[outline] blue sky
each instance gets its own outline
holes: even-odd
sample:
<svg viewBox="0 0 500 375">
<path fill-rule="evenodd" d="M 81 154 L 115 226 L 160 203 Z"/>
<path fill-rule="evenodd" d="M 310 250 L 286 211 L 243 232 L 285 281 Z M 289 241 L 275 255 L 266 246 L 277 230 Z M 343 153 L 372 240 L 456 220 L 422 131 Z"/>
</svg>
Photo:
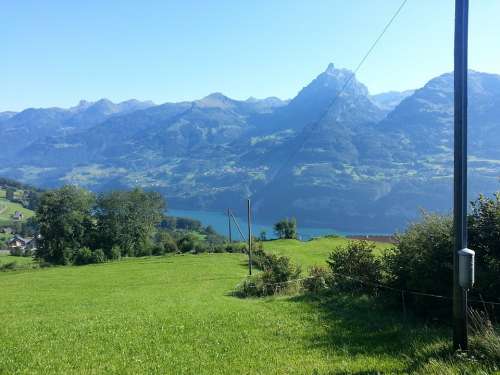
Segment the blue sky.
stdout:
<svg viewBox="0 0 500 375">
<path fill-rule="evenodd" d="M 82 99 L 94 100 L 104 97 L 117 101 L 133 98 L 153 100 L 157 103 L 197 99 L 217 90 L 233 98 L 278 96 L 282 98 L 292 97 L 333 61 L 336 66 L 353 69 L 399 5 L 401 0 L 287 0 L 219 1 L 215 0 L 139 1 L 58 1 L 54 0 L 36 1 L 3 1 L 0 16 L 0 41 L 3 53 L 0 62 L 0 110 L 19 110 L 27 107 L 72 106 Z M 358 78 L 367 85 L 371 93 L 420 87 L 431 78 L 452 69 L 454 0 L 410 0 L 358 74 Z M 500 74 L 500 0 L 472 0 L 471 5 L 470 36 L 470 68 Z"/>
</svg>

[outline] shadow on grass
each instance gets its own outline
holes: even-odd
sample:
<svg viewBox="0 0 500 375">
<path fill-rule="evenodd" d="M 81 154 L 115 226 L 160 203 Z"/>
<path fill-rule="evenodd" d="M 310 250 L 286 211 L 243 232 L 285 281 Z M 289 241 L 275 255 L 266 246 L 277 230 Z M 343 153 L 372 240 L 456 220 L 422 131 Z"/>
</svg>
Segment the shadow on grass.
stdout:
<svg viewBox="0 0 500 375">
<path fill-rule="evenodd" d="M 412 317 L 404 319 L 402 314 L 375 303 L 372 298 L 364 296 L 340 295 L 324 295 L 320 297 L 309 295 L 297 295 L 286 300 L 307 305 L 312 309 L 319 311 L 319 317 L 315 314 L 313 324 L 320 324 L 325 328 L 322 333 L 311 337 L 311 346 L 330 352 L 341 352 L 348 356 L 363 355 L 377 357 L 392 357 L 403 358 L 408 365 L 403 373 L 412 373 L 424 363 L 428 362 L 432 358 L 436 359 L 449 357 L 452 349 L 448 343 L 452 332 L 444 327 L 428 326 Z M 378 372 L 370 370 L 355 373 L 358 374 L 374 374 Z M 342 374 L 346 372 L 334 372 L 331 374 Z"/>
</svg>

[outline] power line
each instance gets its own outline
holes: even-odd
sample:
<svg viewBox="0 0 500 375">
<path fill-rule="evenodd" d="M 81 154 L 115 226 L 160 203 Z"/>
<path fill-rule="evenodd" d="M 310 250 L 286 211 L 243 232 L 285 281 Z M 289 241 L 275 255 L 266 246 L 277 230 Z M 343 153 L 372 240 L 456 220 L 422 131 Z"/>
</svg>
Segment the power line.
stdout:
<svg viewBox="0 0 500 375">
<path fill-rule="evenodd" d="M 365 62 L 390 27 L 401 12 L 408 1 L 409 0 L 403 0 L 400 5 L 374 41 L 371 45 L 352 73 L 344 83 L 342 87 L 334 97 L 326 108 L 325 110 L 317 121 L 311 124 L 309 132 L 302 137 L 299 147 L 292 151 L 281 166 L 278 169 L 270 179 L 270 184 L 274 179 L 274 178 L 280 174 L 284 169 L 302 149 L 313 133 L 316 127 L 322 122 L 329 112 L 329 110 L 343 93 Z M 307 129 L 307 125 L 306 127 L 303 129 Z"/>
</svg>

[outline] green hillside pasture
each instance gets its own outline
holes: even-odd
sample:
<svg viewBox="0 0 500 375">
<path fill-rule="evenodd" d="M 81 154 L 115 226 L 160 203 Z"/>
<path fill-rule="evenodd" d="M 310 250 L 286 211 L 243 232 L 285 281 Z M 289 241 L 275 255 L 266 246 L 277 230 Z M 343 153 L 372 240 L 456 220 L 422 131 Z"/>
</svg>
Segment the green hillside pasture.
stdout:
<svg viewBox="0 0 500 375">
<path fill-rule="evenodd" d="M 35 263 L 31 257 L 21 257 L 8 255 L 4 254 L 0 254 L 0 267 L 4 264 L 15 262 L 20 268 L 29 268 L 36 264 Z"/>
<path fill-rule="evenodd" d="M 21 204 L 8 201 L 5 198 L 5 190 L 0 190 L 1 195 L 0 196 L 0 225 L 12 225 L 14 222 L 11 216 L 16 212 L 14 211 L 19 211 L 23 213 L 24 218 L 23 220 L 33 216 L 34 212 L 30 210 L 24 208 Z"/>
<path fill-rule="evenodd" d="M 321 265 L 326 266 L 326 261 L 329 255 L 335 248 L 335 247 L 344 245 L 350 240 L 344 237 L 323 237 L 304 242 L 296 240 L 282 240 L 262 241 L 264 250 L 279 255 L 283 255 L 289 257 L 296 263 L 301 265 L 304 271 L 314 265 Z M 393 246 L 388 243 L 379 243 L 375 242 L 377 254 L 382 254 L 384 250 Z"/>
<path fill-rule="evenodd" d="M 428 329 L 409 322 L 403 323 L 399 315 L 380 311 L 368 299 L 340 298 L 325 302 L 299 296 L 287 296 L 259 299 L 240 299 L 230 295 L 236 284 L 246 275 L 246 257 L 241 254 L 204 254 L 135 259 L 103 264 L 78 267 L 59 267 L 21 272 L 0 272 L 0 296 L 2 315 L 0 330 L 0 374 L 49 374 L 131 374 L 146 373 L 179 374 L 297 374 L 405 373 L 413 370 L 410 363 L 418 352 L 426 361 L 426 353 L 445 350 L 451 332 Z"/>
</svg>

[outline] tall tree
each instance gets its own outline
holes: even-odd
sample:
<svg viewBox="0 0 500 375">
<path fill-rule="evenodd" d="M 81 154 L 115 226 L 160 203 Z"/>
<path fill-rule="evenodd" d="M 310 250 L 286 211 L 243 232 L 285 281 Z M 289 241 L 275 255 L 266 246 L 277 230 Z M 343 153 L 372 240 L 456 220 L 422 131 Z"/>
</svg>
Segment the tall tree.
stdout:
<svg viewBox="0 0 500 375">
<path fill-rule="evenodd" d="M 135 189 L 131 191 L 115 191 L 101 194 L 98 199 L 96 213 L 99 241 L 102 248 L 109 253 L 114 246 L 119 246 L 123 255 L 135 256 L 145 252 L 156 227 L 162 219 L 166 205 L 162 196 L 155 192 L 146 192 L 140 189 Z"/>
<path fill-rule="evenodd" d="M 15 195 L 16 189 L 14 188 L 9 187 L 6 191 L 6 199 L 9 201 L 14 201 L 15 199 Z"/>
<path fill-rule="evenodd" d="M 274 225 L 274 230 L 277 236 L 281 239 L 293 239 L 297 238 L 297 223 L 295 218 L 290 219 L 286 218 L 278 222 Z"/>
<path fill-rule="evenodd" d="M 36 256 L 41 259 L 54 264 L 67 264 L 72 262 L 75 253 L 83 246 L 87 246 L 93 230 L 93 225 L 92 213 L 95 201 L 94 195 L 86 190 L 73 186 L 65 186 L 59 189 L 46 192 L 41 195 L 39 205 L 36 211 L 36 221 L 38 222 L 41 238 L 38 245 Z"/>
</svg>

